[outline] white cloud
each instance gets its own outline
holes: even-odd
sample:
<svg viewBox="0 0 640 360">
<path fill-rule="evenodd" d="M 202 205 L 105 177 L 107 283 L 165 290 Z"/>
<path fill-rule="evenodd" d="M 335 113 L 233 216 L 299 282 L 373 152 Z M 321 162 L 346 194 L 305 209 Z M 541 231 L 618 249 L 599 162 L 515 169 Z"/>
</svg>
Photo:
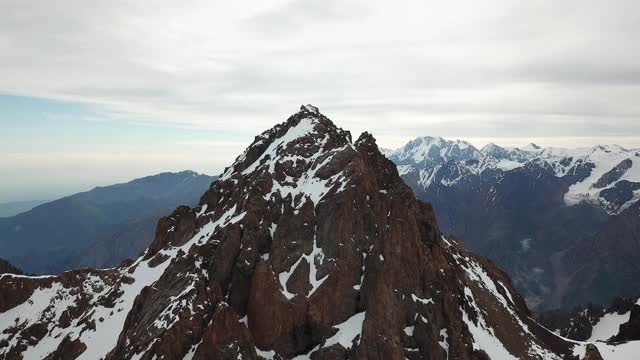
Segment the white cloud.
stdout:
<svg viewBox="0 0 640 360">
<path fill-rule="evenodd" d="M 331 1 L 319 3 L 310 0 L 261 2 L 254 4 L 218 1 L 98 1 L 62 0 L 53 4 L 26 0 L 5 4 L 0 18 L 0 75 L 0 90 L 5 92 L 86 101 L 102 105 L 111 110 L 162 121 L 226 128 L 230 117 L 264 127 L 286 115 L 296 103 L 313 102 L 324 108 L 339 109 L 338 114 L 363 113 L 372 105 L 381 113 L 413 109 L 424 115 L 448 111 L 533 114 L 559 112 L 580 115 L 594 113 L 606 119 L 640 114 L 637 98 L 640 84 L 639 48 L 635 33 L 640 29 L 640 9 L 636 1 L 538 1 L 528 2 L 476 1 Z"/>
<path fill-rule="evenodd" d="M 576 141 L 617 142 L 627 146 L 640 146 L 640 62 L 640 40 L 640 2 L 633 0 L 600 1 L 596 0 L 542 0 L 511 2 L 492 0 L 414 1 L 352 0 L 348 1 L 274 0 L 255 2 L 190 0 L 110 1 L 61 0 L 53 2 L 27 0 L 4 2 L 0 18 L 0 92 L 86 102 L 98 107 L 106 119 L 230 131 L 242 134 L 247 139 L 287 117 L 302 103 L 313 103 L 356 136 L 360 131 L 370 130 L 383 146 L 394 147 L 418 135 L 439 135 L 452 138 L 493 139 L 502 144 L 530 137 L 573 145 Z"/>
</svg>

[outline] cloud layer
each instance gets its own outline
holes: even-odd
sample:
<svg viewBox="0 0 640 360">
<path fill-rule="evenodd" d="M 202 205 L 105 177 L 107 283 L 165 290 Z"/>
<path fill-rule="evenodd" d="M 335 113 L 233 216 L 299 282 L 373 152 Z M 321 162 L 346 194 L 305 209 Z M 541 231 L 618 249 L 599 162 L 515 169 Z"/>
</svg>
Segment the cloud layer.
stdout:
<svg viewBox="0 0 640 360">
<path fill-rule="evenodd" d="M 25 0 L 5 2 L 0 17 L 0 92 L 5 93 L 87 103 L 109 121 L 124 121 L 231 132 L 247 140 L 293 112 L 302 103 L 313 103 L 343 126 L 357 132 L 371 130 L 383 146 L 395 147 L 418 135 L 433 135 L 509 144 L 528 139 L 568 146 L 610 141 L 640 148 L 640 1 L 563 0 L 504 1 L 492 0 L 414 1 L 268 0 L 257 2 L 195 0 L 109 1 L 60 0 L 53 2 Z"/>
</svg>

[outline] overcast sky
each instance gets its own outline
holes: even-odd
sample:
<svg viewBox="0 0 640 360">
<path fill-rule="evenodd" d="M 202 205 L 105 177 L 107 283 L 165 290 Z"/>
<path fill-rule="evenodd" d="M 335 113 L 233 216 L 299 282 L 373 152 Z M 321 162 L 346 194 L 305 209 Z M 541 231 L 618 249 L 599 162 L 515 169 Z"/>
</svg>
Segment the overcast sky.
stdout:
<svg viewBox="0 0 640 360">
<path fill-rule="evenodd" d="M 466 139 L 480 147 L 490 141 L 504 145 L 538 144 L 571 147 L 608 143 L 640 148 L 640 0 L 424 1 L 332 0 L 256 1 L 167 1 L 3 0 L 0 19 L 0 201 L 49 198 L 162 171 L 189 169 L 217 175 L 258 133 L 285 119 L 303 103 L 311 103 L 355 136 L 366 129 L 374 134 L 382 147 L 396 147 L 421 134 Z"/>
</svg>

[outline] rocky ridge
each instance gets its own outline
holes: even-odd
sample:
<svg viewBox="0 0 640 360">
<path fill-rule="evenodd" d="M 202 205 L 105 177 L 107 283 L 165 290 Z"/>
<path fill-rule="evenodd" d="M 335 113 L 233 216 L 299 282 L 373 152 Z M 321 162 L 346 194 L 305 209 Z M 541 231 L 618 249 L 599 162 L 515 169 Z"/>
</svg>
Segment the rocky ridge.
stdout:
<svg viewBox="0 0 640 360">
<path fill-rule="evenodd" d="M 0 277 L 0 358 L 5 359 L 496 359 L 572 359 L 582 356 L 580 344 L 558 337 L 532 320 L 524 300 L 514 289 L 509 276 L 486 259 L 466 251 L 455 239 L 442 236 L 430 205 L 417 200 L 409 187 L 402 181 L 393 163 L 381 154 L 372 135 L 364 133 L 353 143 L 350 133 L 337 127 L 314 107 L 307 104 L 286 121 L 259 135 L 202 197 L 197 208 L 182 206 L 158 222 L 155 239 L 139 259 L 112 269 L 68 271 L 59 276 L 33 277 L 5 274 Z"/>
<path fill-rule="evenodd" d="M 563 190 L 565 205 L 572 206 L 586 201 L 612 214 L 618 214 L 640 198 L 640 149 L 628 149 L 615 145 L 600 145 L 589 148 L 568 149 L 551 147 L 541 148 L 533 143 L 521 148 L 502 147 L 491 143 L 479 150 L 469 143 L 461 140 L 450 141 L 437 137 L 424 136 L 411 141 L 399 149 L 386 151 L 386 155 L 396 163 L 402 175 L 415 181 L 412 187 L 426 189 L 433 186 L 442 185 L 449 186 L 458 181 L 463 181 L 465 176 L 480 176 L 484 173 L 489 176 L 491 172 L 504 172 L 529 166 L 539 167 L 550 174 L 561 179 L 566 186 Z M 450 172 L 452 165 L 459 171 Z"/>
</svg>

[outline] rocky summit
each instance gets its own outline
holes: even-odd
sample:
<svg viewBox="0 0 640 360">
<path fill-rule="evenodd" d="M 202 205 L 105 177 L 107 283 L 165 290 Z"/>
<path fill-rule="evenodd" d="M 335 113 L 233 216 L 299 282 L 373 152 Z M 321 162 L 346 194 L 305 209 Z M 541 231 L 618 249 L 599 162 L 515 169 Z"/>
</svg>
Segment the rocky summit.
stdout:
<svg viewBox="0 0 640 360">
<path fill-rule="evenodd" d="M 354 142 L 349 132 L 338 128 L 314 106 L 306 105 L 285 121 L 258 136 L 210 188 L 195 209 L 183 206 L 159 221 L 154 241 L 138 259 L 112 269 L 68 271 L 59 276 L 29 276 L 5 274 L 0 277 L 0 359 L 12 359 L 443 359 L 578 359 L 593 353 L 593 347 L 560 338 L 533 321 L 522 297 L 514 290 L 509 276 L 486 259 L 469 253 L 454 239 L 441 236 L 431 206 L 417 200 L 392 163 L 379 150 L 373 137 L 365 132 Z"/>
</svg>

